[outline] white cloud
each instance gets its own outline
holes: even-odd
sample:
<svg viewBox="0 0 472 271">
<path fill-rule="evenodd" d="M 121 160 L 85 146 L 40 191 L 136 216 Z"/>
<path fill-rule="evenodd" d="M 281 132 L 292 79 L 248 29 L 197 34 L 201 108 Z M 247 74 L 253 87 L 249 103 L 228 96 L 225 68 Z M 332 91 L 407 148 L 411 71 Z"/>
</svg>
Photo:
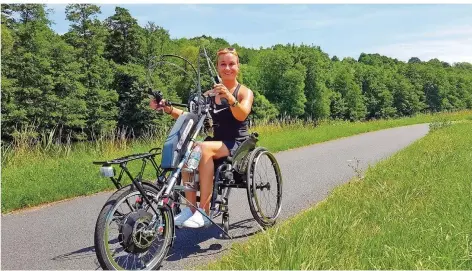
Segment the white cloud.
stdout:
<svg viewBox="0 0 472 271">
<path fill-rule="evenodd" d="M 380 54 L 399 59 L 400 60 L 407 61 L 412 57 L 418 57 L 423 61 L 427 61 L 434 58 L 451 63 L 458 62 L 472 62 L 472 38 L 468 36 L 454 38 L 452 39 L 420 40 L 392 44 L 375 48 L 371 50 Z"/>
<path fill-rule="evenodd" d="M 379 46 L 370 50 L 388 56 L 396 58 L 400 60 L 407 61 L 412 57 L 418 57 L 423 61 L 427 61 L 434 58 L 451 63 L 458 62 L 472 62 L 472 25 L 468 24 L 462 24 L 452 25 L 439 27 L 435 30 L 431 30 L 415 33 L 398 35 L 394 38 L 399 42 L 383 46 Z"/>
<path fill-rule="evenodd" d="M 430 31 L 418 33 L 414 33 L 396 36 L 400 39 L 423 38 L 443 38 L 455 36 L 461 37 L 462 36 L 472 36 L 472 25 L 465 24 L 463 25 L 456 25 L 444 26 L 437 29 L 433 31 Z"/>
</svg>

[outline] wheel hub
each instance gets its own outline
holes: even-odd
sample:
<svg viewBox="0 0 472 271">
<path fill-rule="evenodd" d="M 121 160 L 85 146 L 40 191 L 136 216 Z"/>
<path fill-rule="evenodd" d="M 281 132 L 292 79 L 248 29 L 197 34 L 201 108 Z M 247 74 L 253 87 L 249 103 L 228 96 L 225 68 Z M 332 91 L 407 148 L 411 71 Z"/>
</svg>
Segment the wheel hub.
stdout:
<svg viewBox="0 0 472 271">
<path fill-rule="evenodd" d="M 126 252 L 133 253 L 141 253 L 146 251 L 151 245 L 156 235 L 153 231 L 146 230 L 148 226 L 152 219 L 152 214 L 142 209 L 131 213 L 125 218 L 123 222 L 119 228 L 119 236 L 118 238 L 121 245 L 125 250 Z"/>
<path fill-rule="evenodd" d="M 256 185 L 256 189 L 259 189 L 263 191 L 265 189 L 270 190 L 271 186 L 269 182 L 268 182 L 265 184 L 260 183 Z"/>
</svg>

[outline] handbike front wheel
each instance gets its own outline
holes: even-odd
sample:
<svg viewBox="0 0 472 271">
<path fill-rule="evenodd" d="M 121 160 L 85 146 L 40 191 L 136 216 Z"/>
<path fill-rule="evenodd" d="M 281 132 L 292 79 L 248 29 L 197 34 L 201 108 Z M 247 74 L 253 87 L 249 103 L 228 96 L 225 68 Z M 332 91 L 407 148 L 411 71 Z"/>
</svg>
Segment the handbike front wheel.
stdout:
<svg viewBox="0 0 472 271">
<path fill-rule="evenodd" d="M 143 270 L 158 269 L 169 251 L 174 233 L 174 228 L 172 215 L 172 211 L 166 206 L 159 208 L 156 201 L 158 193 L 155 187 L 142 182 L 144 191 L 150 200 L 152 205 L 157 211 L 157 218 L 153 220 L 154 211 L 150 207 L 144 200 L 140 192 L 132 185 L 124 187 L 117 191 L 110 197 L 101 211 L 96 223 L 94 241 L 96 255 L 101 266 L 105 270 L 119 269 L 136 270 Z"/>
<path fill-rule="evenodd" d="M 282 175 L 278 163 L 275 158 L 275 156 L 266 149 L 262 147 L 259 147 L 252 152 L 249 158 L 249 164 L 247 172 L 247 192 L 250 209 L 252 214 L 255 219 L 262 227 L 266 228 L 274 225 L 281 209 L 282 195 Z"/>
</svg>

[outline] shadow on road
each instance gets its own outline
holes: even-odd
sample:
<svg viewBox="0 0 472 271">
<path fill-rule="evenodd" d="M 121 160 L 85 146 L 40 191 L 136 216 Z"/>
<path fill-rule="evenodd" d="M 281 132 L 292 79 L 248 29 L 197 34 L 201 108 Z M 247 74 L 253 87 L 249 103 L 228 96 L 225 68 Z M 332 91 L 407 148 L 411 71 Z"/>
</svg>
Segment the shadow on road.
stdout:
<svg viewBox="0 0 472 271">
<path fill-rule="evenodd" d="M 220 229 L 214 225 L 205 229 L 193 229 L 187 228 L 177 229 L 176 234 L 176 238 L 173 246 L 166 261 L 177 261 L 186 258 L 205 256 L 217 254 L 227 250 L 227 248 L 223 249 L 222 244 L 251 236 L 261 231 L 254 219 L 245 219 L 232 224 L 230 224 L 229 234 L 232 236 L 232 240 L 228 239 Z"/>
<path fill-rule="evenodd" d="M 173 246 L 169 252 L 166 261 L 170 262 L 177 261 L 188 258 L 220 254 L 229 248 L 223 248 L 223 244 L 233 241 L 251 236 L 261 232 L 261 229 L 255 221 L 252 218 L 243 220 L 230 224 L 229 234 L 231 235 L 232 240 L 228 239 L 220 229 L 214 225 L 204 229 L 196 229 L 184 228 L 176 230 L 176 238 Z M 65 261 L 88 258 L 92 257 L 97 264 L 94 246 L 90 246 L 75 251 L 62 254 L 52 258 L 53 261 Z"/>
<path fill-rule="evenodd" d="M 90 257 L 94 257 L 96 256 L 95 251 L 93 246 L 91 246 L 89 247 L 83 248 L 78 250 L 60 255 L 52 258 L 52 260 L 57 261 L 64 261 L 78 259 L 86 258 Z"/>
<path fill-rule="evenodd" d="M 60 255 L 52 258 L 51 260 L 56 261 L 68 261 L 72 260 L 89 258 L 93 258 L 96 266 L 95 270 L 101 270 L 101 269 L 96 258 L 96 256 L 94 246 L 90 246 L 90 247 L 83 248 L 75 251 L 63 254 Z"/>
<path fill-rule="evenodd" d="M 84 248 L 71 252 L 60 255 L 53 258 L 50 260 L 57 261 L 67 261 L 71 260 L 87 258 L 91 257 L 95 257 L 95 249 L 93 246 L 89 247 Z"/>
</svg>

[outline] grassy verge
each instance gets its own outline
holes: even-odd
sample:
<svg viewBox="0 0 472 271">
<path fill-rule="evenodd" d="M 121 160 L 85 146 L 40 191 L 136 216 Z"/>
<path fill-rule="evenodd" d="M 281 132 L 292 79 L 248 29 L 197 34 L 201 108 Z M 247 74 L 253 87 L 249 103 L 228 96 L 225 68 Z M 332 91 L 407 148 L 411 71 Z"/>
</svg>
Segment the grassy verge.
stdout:
<svg viewBox="0 0 472 271">
<path fill-rule="evenodd" d="M 7 163 L 2 164 L 2 213 L 22 208 L 65 199 L 76 196 L 87 195 L 113 188 L 111 181 L 100 177 L 98 171 L 99 167 L 92 164 L 92 161 L 110 159 L 138 152 L 147 152 L 150 148 L 163 145 L 158 139 L 152 142 L 133 142 L 129 143 L 117 142 L 108 146 L 95 146 L 91 144 L 82 144 L 75 146 L 69 151 L 57 154 L 53 152 L 35 151 L 22 151 L 10 156 Z M 323 123 L 316 127 L 299 122 L 257 126 L 254 130 L 259 132 L 260 139 L 259 145 L 264 146 L 275 152 L 375 130 L 412 124 L 438 121 L 443 122 L 472 118 L 472 110 L 453 113 L 444 113 L 432 115 L 420 115 L 410 118 L 353 123 L 347 122 L 335 122 Z M 149 165 L 145 173 L 146 178 L 151 179 L 155 177 Z M 129 163 L 131 171 L 136 172 L 140 166 L 137 162 Z"/>
<path fill-rule="evenodd" d="M 203 268 L 208 269 L 347 269 L 472 269 L 472 138 L 469 134 L 472 130 L 472 121 L 434 128 L 428 135 L 387 160 L 381 162 L 367 171 L 364 179 L 360 181 L 354 180 L 347 184 L 336 188 L 325 201 L 263 234 L 257 235 L 245 243 L 234 245 L 232 251 L 219 261 Z"/>
</svg>

